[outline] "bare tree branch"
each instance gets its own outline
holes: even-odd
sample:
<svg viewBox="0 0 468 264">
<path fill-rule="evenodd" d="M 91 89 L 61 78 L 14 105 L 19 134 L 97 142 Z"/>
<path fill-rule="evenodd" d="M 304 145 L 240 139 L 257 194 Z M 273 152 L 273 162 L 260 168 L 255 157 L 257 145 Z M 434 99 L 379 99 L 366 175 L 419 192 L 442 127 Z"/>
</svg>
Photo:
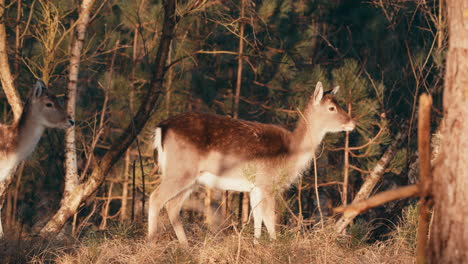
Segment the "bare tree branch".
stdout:
<svg viewBox="0 0 468 264">
<path fill-rule="evenodd" d="M 401 187 L 393 190 L 385 191 L 375 195 L 368 199 L 353 203 L 347 206 L 341 206 L 334 209 L 334 212 L 343 213 L 343 217 L 352 218 L 370 209 L 394 200 L 412 197 L 419 195 L 420 191 L 417 185 L 411 185 L 409 186 Z"/>
<path fill-rule="evenodd" d="M 10 67 L 8 62 L 7 45 L 7 40 L 5 22 L 5 0 L 0 0 L 0 79 L 2 86 L 12 110 L 14 118 L 14 121 L 18 120 L 21 115 L 23 107 L 20 97 L 18 92 L 14 86 L 14 79 L 11 73 Z"/>
</svg>

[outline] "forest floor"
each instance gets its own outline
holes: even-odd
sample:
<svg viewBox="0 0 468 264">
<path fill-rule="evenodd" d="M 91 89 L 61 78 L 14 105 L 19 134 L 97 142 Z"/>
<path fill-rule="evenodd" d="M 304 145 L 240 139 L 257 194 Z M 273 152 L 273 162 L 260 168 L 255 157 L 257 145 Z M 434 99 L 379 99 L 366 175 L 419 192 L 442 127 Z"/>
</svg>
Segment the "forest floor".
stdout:
<svg viewBox="0 0 468 264">
<path fill-rule="evenodd" d="M 297 230 L 285 229 L 281 230 L 277 241 L 271 241 L 265 237 L 258 245 L 254 245 L 251 225 L 243 230 L 237 230 L 233 228 L 216 233 L 210 232 L 195 224 L 186 227 L 189 239 L 189 247 L 182 247 L 171 232 L 162 232 L 157 242 L 149 244 L 144 238 L 145 229 L 121 225 L 112 227 L 105 231 L 88 231 L 78 239 L 51 242 L 43 239 L 4 240 L 0 245 L 0 263 L 87 263 L 91 264 L 132 263 L 138 264 L 149 263 L 357 263 L 415 263 L 413 238 L 408 239 L 408 233 L 400 227 L 384 241 L 370 243 L 366 242 L 366 235 L 351 230 L 347 236 L 335 234 L 331 227 L 319 228 L 308 230 Z"/>
</svg>

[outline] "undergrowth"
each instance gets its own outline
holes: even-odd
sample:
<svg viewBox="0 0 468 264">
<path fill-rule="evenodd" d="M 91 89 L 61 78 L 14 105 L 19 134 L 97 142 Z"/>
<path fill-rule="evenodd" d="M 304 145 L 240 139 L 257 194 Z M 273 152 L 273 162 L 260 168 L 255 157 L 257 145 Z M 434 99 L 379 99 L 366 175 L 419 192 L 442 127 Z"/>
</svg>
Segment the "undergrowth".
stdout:
<svg viewBox="0 0 468 264">
<path fill-rule="evenodd" d="M 88 231 L 81 234 L 79 238 L 70 241 L 52 242 L 38 238 L 18 241 L 6 241 L 0 242 L 0 257 L 3 263 L 61 263 L 65 264 L 78 263 L 88 264 L 135 263 L 273 263 L 414 263 L 415 240 L 417 221 L 417 209 L 413 206 L 406 209 L 399 224 L 389 236 L 387 240 L 375 242 L 370 244 L 366 242 L 372 228 L 360 221 L 348 228 L 347 235 L 340 235 L 335 233 L 332 226 L 327 226 L 323 229 L 317 228 L 299 231 L 286 228 L 280 231 L 277 241 L 271 241 L 264 236 L 258 245 L 253 244 L 253 235 L 250 226 L 242 230 L 233 228 L 212 233 L 205 228 L 196 224 L 186 225 L 189 239 L 189 247 L 183 247 L 178 243 L 168 225 L 166 231 L 161 233 L 157 241 L 151 244 L 144 239 L 145 230 L 143 226 L 117 224 L 104 231 Z"/>
</svg>

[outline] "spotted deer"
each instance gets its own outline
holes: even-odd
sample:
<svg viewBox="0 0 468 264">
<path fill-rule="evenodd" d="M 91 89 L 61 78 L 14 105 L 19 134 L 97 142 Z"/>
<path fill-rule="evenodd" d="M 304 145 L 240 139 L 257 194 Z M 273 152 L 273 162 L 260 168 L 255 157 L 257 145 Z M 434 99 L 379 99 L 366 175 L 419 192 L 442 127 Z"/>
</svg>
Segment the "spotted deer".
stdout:
<svg viewBox="0 0 468 264">
<path fill-rule="evenodd" d="M 44 83 L 39 79 L 31 91 L 30 96 L 26 102 L 20 118 L 11 125 L 6 125 L 0 124 L 0 216 L 5 192 L 12 179 L 12 174 L 16 166 L 28 156 L 32 153 L 46 128 L 58 128 L 65 129 L 73 126 L 75 122 L 70 117 L 62 106 L 58 102 L 56 96 L 49 92 Z M 0 217 L 0 237 L 4 236 Z"/>
<path fill-rule="evenodd" d="M 154 147 L 157 152 L 157 161 L 162 174 L 160 186 L 149 197 L 148 240 L 155 240 L 160 210 L 165 206 L 171 223 L 180 244 L 187 244 L 187 239 L 179 217 L 180 207 L 198 183 L 216 189 L 249 192 L 254 224 L 254 243 L 260 236 L 263 221 L 271 239 L 275 239 L 275 195 L 289 187 L 309 167 L 317 147 L 327 132 L 352 131 L 356 123 L 338 104 L 333 96 L 339 90 L 338 86 L 328 93 L 324 94 L 322 84 L 318 82 L 314 92 L 298 120 L 295 128 L 292 132 L 276 125 L 241 120 L 209 114 L 191 112 L 180 114 L 161 122 L 155 130 Z"/>
</svg>

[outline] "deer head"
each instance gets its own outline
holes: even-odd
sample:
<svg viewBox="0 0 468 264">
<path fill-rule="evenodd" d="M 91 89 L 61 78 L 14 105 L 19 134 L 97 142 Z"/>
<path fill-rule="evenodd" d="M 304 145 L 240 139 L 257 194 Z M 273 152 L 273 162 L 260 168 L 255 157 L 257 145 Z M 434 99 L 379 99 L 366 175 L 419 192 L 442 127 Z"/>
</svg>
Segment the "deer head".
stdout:
<svg viewBox="0 0 468 264">
<path fill-rule="evenodd" d="M 339 91 L 339 86 L 336 87 L 328 93 L 324 93 L 322 83 L 318 81 L 314 92 L 305 111 L 305 117 L 308 124 L 313 124 L 317 127 L 320 127 L 323 133 L 331 132 L 350 131 L 354 129 L 355 123 L 353 119 L 341 108 L 333 96 Z"/>
<path fill-rule="evenodd" d="M 55 95 L 49 92 L 47 88 L 44 83 L 40 80 L 38 80 L 34 87 L 28 103 L 29 110 L 36 118 L 36 122 L 45 127 L 52 128 L 60 128 L 65 129 L 70 127 L 74 125 L 75 121 L 69 116 L 65 110 L 58 101 Z"/>
</svg>

